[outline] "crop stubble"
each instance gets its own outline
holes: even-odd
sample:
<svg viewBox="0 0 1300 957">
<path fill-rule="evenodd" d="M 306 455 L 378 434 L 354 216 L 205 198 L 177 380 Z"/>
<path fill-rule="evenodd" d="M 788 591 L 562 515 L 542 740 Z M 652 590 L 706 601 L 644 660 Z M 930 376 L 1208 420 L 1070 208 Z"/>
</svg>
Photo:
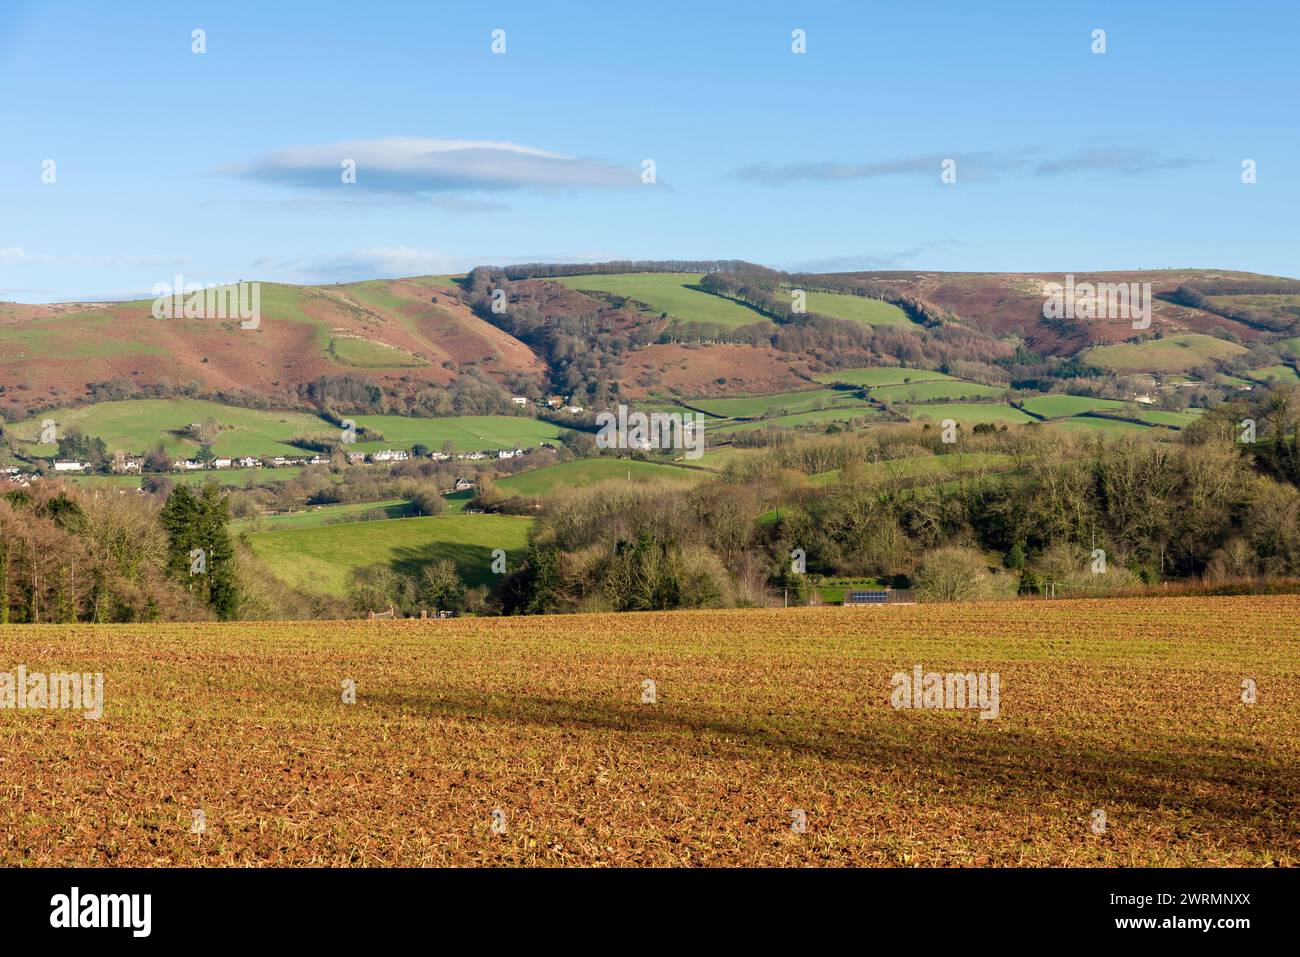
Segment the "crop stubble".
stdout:
<svg viewBox="0 0 1300 957">
<path fill-rule="evenodd" d="M 104 671 L 106 716 L 96 723 L 71 712 L 0 710 L 0 864 L 9 865 L 1295 865 L 1300 858 L 1300 597 L 1101 600 L 472 619 L 450 621 L 31 626 L 0 628 L 0 669 Z M 927 670 L 996 671 L 1001 675 L 1001 716 L 986 722 L 972 711 L 893 710 L 889 676 L 919 663 Z M 341 703 L 340 681 L 357 681 L 357 704 Z M 1107 811 L 1106 833 L 1089 830 L 1093 808 Z M 1244 678 L 1258 682 L 1258 702 L 1241 702 Z M 656 682 L 657 703 L 641 704 L 643 680 Z M 190 833 L 195 808 L 206 813 L 206 833 Z M 806 834 L 789 827 L 795 809 L 807 812 Z M 506 833 L 491 831 L 496 807 L 506 812 Z"/>
</svg>

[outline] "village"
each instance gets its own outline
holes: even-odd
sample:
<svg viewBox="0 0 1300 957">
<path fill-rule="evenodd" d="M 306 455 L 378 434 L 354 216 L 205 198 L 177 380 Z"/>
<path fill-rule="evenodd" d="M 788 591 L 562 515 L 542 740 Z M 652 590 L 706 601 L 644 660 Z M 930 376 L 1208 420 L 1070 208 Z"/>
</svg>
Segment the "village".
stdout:
<svg viewBox="0 0 1300 957">
<path fill-rule="evenodd" d="M 336 453 L 339 457 L 319 453 L 297 456 L 214 456 L 208 459 L 180 458 L 173 460 L 169 469 L 150 469 L 156 472 L 187 473 L 207 470 L 288 468 L 337 464 L 359 465 L 409 462 L 415 457 L 411 450 L 385 449 L 371 452 L 355 451 Z M 536 451 L 556 453 L 557 449 L 552 443 L 544 442 L 535 448 L 484 449 L 458 453 L 436 450 L 421 454 L 417 457 L 439 462 L 463 461 L 476 462 L 512 459 Z M 145 455 L 118 451 L 107 465 L 110 474 L 142 474 L 145 470 Z M 87 475 L 96 472 L 94 462 L 55 459 L 49 471 L 56 475 Z M 24 485 L 42 476 L 40 471 L 9 465 L 0 470 L 0 474 L 17 484 Z M 456 490 L 471 489 L 474 485 L 461 478 Z"/>
</svg>

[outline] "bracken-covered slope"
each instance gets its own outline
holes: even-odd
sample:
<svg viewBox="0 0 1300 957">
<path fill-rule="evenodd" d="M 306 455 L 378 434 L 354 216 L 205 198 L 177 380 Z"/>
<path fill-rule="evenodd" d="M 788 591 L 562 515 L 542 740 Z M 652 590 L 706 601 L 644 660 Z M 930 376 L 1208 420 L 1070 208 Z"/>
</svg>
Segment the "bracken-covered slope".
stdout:
<svg viewBox="0 0 1300 957">
<path fill-rule="evenodd" d="M 299 388 L 323 376 L 358 374 L 396 393 L 449 383 L 459 372 L 474 368 L 499 381 L 518 374 L 541 381 L 545 366 L 528 346 L 470 312 L 453 284 L 442 278 L 427 277 L 314 287 L 261 283 L 261 318 L 256 328 L 244 328 L 234 319 L 153 318 L 151 301 L 43 306 L 0 303 L 0 392 L 5 410 L 70 404 L 86 398 L 92 385 L 115 381 L 135 387 L 197 383 L 202 394 L 241 394 L 290 405 L 300 402 Z"/>
<path fill-rule="evenodd" d="M 951 312 L 960 322 L 1001 337 L 1016 336 L 1037 353 L 1048 355 L 1074 355 L 1090 346 L 1124 341 L 1135 334 L 1130 322 L 1044 318 L 1045 285 L 1065 282 L 1067 273 L 957 273 L 894 271 L 833 274 L 826 278 L 841 281 L 850 277 L 934 304 Z M 1167 269 L 1145 271 L 1073 272 L 1075 283 L 1150 283 L 1154 300 L 1149 334 L 1201 333 L 1222 337 L 1230 334 L 1246 345 L 1300 325 L 1300 281 L 1245 272 L 1190 269 Z M 1181 287 L 1206 293 L 1206 299 L 1197 307 L 1178 295 Z"/>
</svg>

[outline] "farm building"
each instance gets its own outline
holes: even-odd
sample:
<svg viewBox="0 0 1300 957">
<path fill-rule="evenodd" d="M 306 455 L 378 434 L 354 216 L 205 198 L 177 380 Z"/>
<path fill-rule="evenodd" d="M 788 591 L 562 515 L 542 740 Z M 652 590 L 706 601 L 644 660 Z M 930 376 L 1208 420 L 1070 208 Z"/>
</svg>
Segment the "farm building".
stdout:
<svg viewBox="0 0 1300 957">
<path fill-rule="evenodd" d="M 897 604 L 914 604 L 913 592 L 909 589 L 878 588 L 880 589 L 852 589 L 845 592 L 842 604 L 846 607 L 867 607 L 876 605 Z"/>
</svg>

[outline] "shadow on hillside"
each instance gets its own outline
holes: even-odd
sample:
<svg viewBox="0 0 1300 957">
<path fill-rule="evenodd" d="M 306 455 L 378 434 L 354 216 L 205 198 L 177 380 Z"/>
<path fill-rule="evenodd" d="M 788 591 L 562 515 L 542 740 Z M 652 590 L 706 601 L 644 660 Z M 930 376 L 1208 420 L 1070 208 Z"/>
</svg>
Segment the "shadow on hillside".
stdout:
<svg viewBox="0 0 1300 957">
<path fill-rule="evenodd" d="M 390 563 L 393 569 L 400 574 L 417 578 L 424 567 L 439 560 L 450 559 L 456 564 L 462 580 L 469 586 L 486 585 L 491 586 L 500 580 L 501 576 L 494 574 L 491 569 L 493 549 L 489 546 L 443 541 L 434 541 L 415 547 L 401 547 L 395 550 L 394 557 Z"/>
</svg>

